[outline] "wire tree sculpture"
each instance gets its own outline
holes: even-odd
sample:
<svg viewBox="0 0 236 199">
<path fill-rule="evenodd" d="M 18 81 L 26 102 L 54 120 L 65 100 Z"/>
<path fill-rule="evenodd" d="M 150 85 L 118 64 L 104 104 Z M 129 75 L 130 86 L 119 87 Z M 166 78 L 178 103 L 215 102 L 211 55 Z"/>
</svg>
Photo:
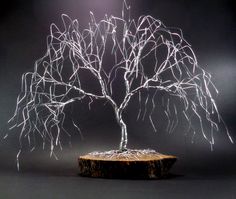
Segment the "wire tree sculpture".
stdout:
<svg viewBox="0 0 236 199">
<path fill-rule="evenodd" d="M 43 146 L 49 141 L 52 156 L 56 147 L 61 147 L 61 139 L 63 133 L 70 135 L 63 127 L 66 116 L 64 109 L 71 103 L 89 98 L 88 107 L 95 100 L 103 100 L 110 104 L 114 111 L 116 120 L 121 130 L 120 151 L 125 151 L 127 147 L 127 126 L 122 116 L 131 99 L 137 95 L 140 105 L 144 100 L 145 109 L 148 103 L 152 106 L 148 116 L 151 126 L 156 130 L 152 115 L 154 111 L 158 97 L 158 91 L 165 91 L 170 97 L 174 96 L 178 98 L 182 104 L 181 112 L 167 99 L 165 113 L 170 123 L 170 114 L 177 116 L 182 114 L 186 119 L 195 135 L 194 125 L 190 122 L 194 116 L 200 123 L 200 133 L 212 146 L 214 142 L 213 132 L 218 130 L 218 123 L 222 120 L 212 95 L 217 90 L 211 80 L 211 75 L 199 66 L 196 56 L 190 45 L 184 38 L 180 29 L 166 27 L 161 21 L 148 15 L 140 16 L 138 20 L 130 19 L 129 8 L 124 1 L 121 17 L 111 16 L 106 16 L 98 22 L 90 11 L 91 19 L 86 29 L 81 30 L 77 20 L 73 20 L 66 15 L 62 14 L 63 30 L 59 29 L 54 23 L 50 27 L 50 33 L 47 39 L 47 50 L 45 55 L 35 62 L 34 70 L 22 75 L 21 92 L 17 99 L 15 112 L 9 122 L 13 122 L 12 128 L 21 127 L 19 137 L 21 148 L 23 138 L 27 138 L 30 143 L 32 138 L 37 134 L 42 138 Z M 124 95 L 121 101 L 117 102 L 114 97 L 116 90 L 114 82 L 118 77 L 120 85 L 124 85 Z M 96 89 L 90 91 L 86 85 L 92 81 L 97 83 Z M 84 72 L 92 78 L 86 82 L 82 81 Z M 206 131 L 204 125 L 205 121 L 211 126 L 211 131 Z M 150 93 L 145 98 L 141 97 L 143 91 Z M 169 128 L 173 131 L 179 120 Z M 79 126 L 72 121 L 73 125 L 80 131 Z M 218 121 L 214 120 L 212 116 L 218 115 Z M 112 60 L 112 63 L 106 64 L 107 59 Z M 230 136 L 227 130 L 228 138 L 233 142 Z M 141 105 L 138 114 L 140 119 Z M 169 110 L 172 105 L 172 111 Z"/>
</svg>

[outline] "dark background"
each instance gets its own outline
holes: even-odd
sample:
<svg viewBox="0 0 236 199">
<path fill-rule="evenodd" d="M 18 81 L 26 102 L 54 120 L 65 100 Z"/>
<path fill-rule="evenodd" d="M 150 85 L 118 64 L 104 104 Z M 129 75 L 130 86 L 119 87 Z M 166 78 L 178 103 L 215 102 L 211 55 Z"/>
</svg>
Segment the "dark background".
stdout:
<svg viewBox="0 0 236 199">
<path fill-rule="evenodd" d="M 73 136 L 72 147 L 65 145 L 63 151 L 58 154 L 60 160 L 50 159 L 48 151 L 37 150 L 33 152 L 24 152 L 21 157 L 21 170 L 17 173 L 15 158 L 18 151 L 18 141 L 16 135 L 19 130 L 13 130 L 7 140 L 1 141 L 0 148 L 0 198 L 90 198 L 226 198 L 236 198 L 236 146 L 230 143 L 224 131 L 220 131 L 215 137 L 216 141 L 214 151 L 210 151 L 210 147 L 200 135 L 194 144 L 190 142 L 189 137 L 184 135 L 186 131 L 186 124 L 180 125 L 172 135 L 166 133 L 164 127 L 158 127 L 158 133 L 153 132 L 148 122 L 141 122 L 135 123 L 133 113 L 137 109 L 135 104 L 127 110 L 125 117 L 128 124 L 129 142 L 129 148 L 152 148 L 164 153 L 176 155 L 179 159 L 172 169 L 173 176 L 169 179 L 157 181 L 145 181 L 92 179 L 77 177 L 77 159 L 79 155 L 95 150 L 102 150 L 117 149 L 120 137 L 119 128 L 115 122 L 112 110 L 107 106 L 95 103 L 90 113 L 84 105 L 80 110 L 83 114 L 79 116 L 84 137 L 84 141 L 77 135 Z M 227 125 L 233 138 L 236 140 L 235 126 L 236 122 L 236 89 L 236 37 L 236 8 L 233 0 L 200 0 L 196 1 L 178 0 L 130 0 L 132 17 L 136 18 L 143 14 L 149 14 L 162 20 L 166 26 L 182 28 L 186 40 L 191 43 L 201 65 L 212 74 L 214 82 L 220 93 L 216 98 L 219 110 Z M 46 37 L 49 33 L 49 27 L 51 23 L 61 24 L 60 14 L 67 13 L 72 19 L 77 18 L 84 28 L 89 20 L 89 10 L 93 11 L 98 20 L 106 14 L 121 15 L 122 1 L 114 0 L 66 0 L 19 1 L 13 1 L 1 2 L 0 13 L 0 136 L 3 137 L 7 131 L 7 121 L 13 114 L 17 95 L 20 90 L 20 82 L 22 73 L 32 70 L 34 62 L 46 52 Z"/>
</svg>

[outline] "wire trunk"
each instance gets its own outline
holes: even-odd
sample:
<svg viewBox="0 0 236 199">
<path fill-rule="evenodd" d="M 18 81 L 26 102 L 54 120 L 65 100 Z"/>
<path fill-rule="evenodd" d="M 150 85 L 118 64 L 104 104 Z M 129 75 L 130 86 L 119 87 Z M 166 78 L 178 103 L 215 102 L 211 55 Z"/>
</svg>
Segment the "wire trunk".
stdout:
<svg viewBox="0 0 236 199">
<path fill-rule="evenodd" d="M 126 151 L 127 149 L 128 138 L 127 135 L 127 127 L 124 121 L 123 122 L 122 114 L 117 110 L 115 110 L 116 118 L 117 122 L 121 129 L 121 139 L 119 147 L 120 152 L 121 151 Z"/>
</svg>

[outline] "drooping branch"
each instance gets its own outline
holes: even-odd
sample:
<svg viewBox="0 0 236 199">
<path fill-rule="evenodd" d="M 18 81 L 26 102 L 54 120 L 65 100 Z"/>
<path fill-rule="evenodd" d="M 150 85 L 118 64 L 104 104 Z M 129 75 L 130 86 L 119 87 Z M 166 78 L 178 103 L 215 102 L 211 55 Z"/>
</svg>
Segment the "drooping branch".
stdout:
<svg viewBox="0 0 236 199">
<path fill-rule="evenodd" d="M 55 146 L 61 147 L 61 136 L 63 132 L 70 137 L 64 126 L 65 116 L 65 106 L 75 101 L 82 101 L 85 97 L 90 99 L 88 106 L 96 99 L 106 100 L 113 107 L 117 121 L 121 128 L 121 135 L 120 150 L 125 149 L 127 145 L 127 128 L 122 116 L 133 96 L 138 95 L 140 107 L 137 118 L 145 119 L 147 112 L 147 105 L 151 103 L 152 107 L 148 117 L 154 130 L 157 130 L 151 114 L 155 111 L 157 91 L 163 91 L 169 95 L 168 100 L 162 103 L 165 108 L 164 113 L 168 120 L 167 128 L 169 132 L 173 132 L 179 121 L 177 116 L 182 113 L 193 132 L 197 133 L 191 121 L 193 117 L 198 119 L 200 126 L 200 133 L 212 146 L 214 142 L 213 131 L 218 129 L 217 121 L 214 120 L 214 113 L 222 121 L 212 94 L 217 91 L 211 80 L 211 75 L 199 66 L 193 50 L 184 38 L 181 30 L 166 27 L 161 21 L 148 15 L 140 16 L 138 20 L 130 19 L 129 7 L 124 0 L 122 17 L 106 16 L 98 22 L 90 11 L 90 22 L 87 29 L 80 30 L 78 21 L 70 19 L 67 15 L 62 15 L 63 29 L 62 31 L 53 23 L 50 28 L 50 33 L 47 39 L 47 53 L 35 63 L 34 71 L 25 73 L 22 77 L 21 92 L 17 99 L 16 111 L 9 122 L 13 122 L 12 128 L 17 127 L 22 128 L 19 136 L 20 144 L 23 137 L 27 137 L 30 144 L 35 132 L 42 137 L 44 147 L 46 142 L 50 142 L 51 155 L 53 155 Z M 173 96 L 177 97 L 184 105 L 180 108 L 175 104 L 171 104 L 169 98 Z M 211 129 L 210 134 L 206 132 L 203 122 L 209 123 Z M 96 82 L 95 89 L 90 90 L 86 87 L 91 82 Z M 149 93 L 143 99 L 142 92 L 154 90 L 153 94 Z M 122 94 L 116 92 L 117 87 L 122 87 Z M 83 74 L 89 74 L 89 78 L 84 80 Z M 72 121 L 74 127 L 78 130 L 79 126 Z M 141 109 L 144 101 L 144 110 Z M 175 119 L 170 120 L 173 114 Z M 228 137 L 232 140 L 228 132 Z M 34 149 L 34 143 L 31 148 Z"/>
</svg>

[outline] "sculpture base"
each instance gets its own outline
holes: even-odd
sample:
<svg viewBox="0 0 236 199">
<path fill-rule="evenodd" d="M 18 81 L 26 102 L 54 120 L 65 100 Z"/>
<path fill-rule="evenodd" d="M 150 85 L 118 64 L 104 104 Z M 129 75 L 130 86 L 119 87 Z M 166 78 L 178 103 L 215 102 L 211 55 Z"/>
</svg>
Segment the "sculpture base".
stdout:
<svg viewBox="0 0 236 199">
<path fill-rule="evenodd" d="M 112 150 L 114 151 L 99 152 L 95 152 L 79 157 L 79 175 L 88 177 L 111 178 L 120 178 L 143 179 L 148 179 L 165 178 L 168 174 L 171 167 L 177 159 L 175 156 L 167 155 L 160 154 L 153 150 L 132 150 L 128 150 L 123 152 Z"/>
</svg>

